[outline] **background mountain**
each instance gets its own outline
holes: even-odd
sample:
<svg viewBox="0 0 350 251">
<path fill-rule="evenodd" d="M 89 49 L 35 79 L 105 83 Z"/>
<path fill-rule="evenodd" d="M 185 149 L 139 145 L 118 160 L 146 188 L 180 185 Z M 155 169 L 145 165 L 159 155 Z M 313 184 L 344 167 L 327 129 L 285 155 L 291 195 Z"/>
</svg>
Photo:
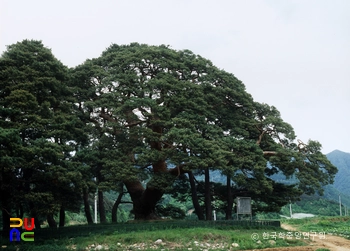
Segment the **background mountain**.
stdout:
<svg viewBox="0 0 350 251">
<path fill-rule="evenodd" d="M 330 153 L 326 155 L 330 162 L 338 168 L 338 172 L 335 177 L 333 185 L 328 185 L 324 187 L 324 192 L 323 196 L 315 195 L 310 196 L 304 195 L 301 198 L 301 200 L 293 204 L 292 203 L 293 213 L 311 213 L 317 215 L 327 215 L 331 216 L 340 214 L 339 201 L 339 195 L 340 195 L 342 206 L 342 215 L 345 215 L 345 211 L 347 211 L 350 207 L 350 153 L 343 152 L 338 150 L 335 150 Z M 289 204 L 283 208 L 281 213 L 285 215 L 289 215 Z M 276 175 L 274 178 L 280 181 L 284 178 L 280 175 Z M 292 183 L 296 181 L 292 179 L 283 181 L 286 183 Z"/>
<path fill-rule="evenodd" d="M 335 150 L 330 153 L 326 155 L 330 162 L 338 168 L 338 173 L 336 174 L 335 181 L 333 185 L 333 187 L 345 195 L 350 196 L 350 153 L 346 153 L 338 150 Z"/>
<path fill-rule="evenodd" d="M 293 212 L 298 213 L 311 213 L 317 215 L 339 215 L 339 196 L 340 194 L 342 205 L 342 213 L 344 216 L 345 208 L 350 208 L 350 153 L 343 152 L 338 150 L 335 150 L 326 155 L 330 162 L 338 168 L 338 172 L 335 177 L 333 185 L 328 185 L 324 187 L 324 194 L 321 196 L 316 194 L 311 196 L 303 195 L 300 201 L 292 204 Z M 281 173 L 272 176 L 273 179 L 284 184 L 292 184 L 297 182 L 296 178 L 292 177 L 288 179 Z M 211 174 L 211 180 L 215 182 L 220 182 L 224 184 L 226 181 L 226 177 L 221 175 L 219 171 L 213 171 Z M 282 214 L 288 215 L 289 211 L 289 204 L 282 209 Z M 198 177 L 200 181 L 205 177 Z"/>
<path fill-rule="evenodd" d="M 340 193 L 342 204 L 350 208 L 350 153 L 343 152 L 338 150 L 335 150 L 330 153 L 326 155 L 330 162 L 338 168 L 338 173 L 336 174 L 334 183 L 325 187 L 325 192 L 324 197 L 328 199 L 338 201 L 339 199 L 339 195 Z"/>
</svg>

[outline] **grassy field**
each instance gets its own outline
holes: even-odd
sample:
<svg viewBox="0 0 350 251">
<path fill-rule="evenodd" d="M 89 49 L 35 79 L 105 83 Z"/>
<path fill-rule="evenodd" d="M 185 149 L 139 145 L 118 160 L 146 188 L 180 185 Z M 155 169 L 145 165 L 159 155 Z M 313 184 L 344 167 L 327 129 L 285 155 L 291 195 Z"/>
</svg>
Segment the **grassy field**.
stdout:
<svg viewBox="0 0 350 251">
<path fill-rule="evenodd" d="M 81 237 L 56 239 L 33 243 L 21 243 L 16 245 L 12 244 L 7 247 L 6 250 L 36 250 L 88 250 L 180 250 L 237 250 L 296 245 L 301 243 L 295 240 L 286 240 L 278 239 L 275 241 L 263 240 L 254 240 L 250 237 L 253 233 L 262 236 L 265 230 L 259 229 L 223 229 L 201 228 L 197 227 L 189 229 L 179 229 L 142 231 L 126 233 L 121 233 L 116 232 L 108 234 L 91 233 L 91 236 Z M 272 228 L 268 231 L 279 231 L 278 229 Z"/>
<path fill-rule="evenodd" d="M 316 232 L 318 233 L 323 232 L 326 234 L 340 236 L 350 240 L 350 216 L 345 217 L 318 217 L 299 219 L 292 219 L 284 220 L 282 221 L 297 228 L 302 231 L 309 232 Z"/>
<path fill-rule="evenodd" d="M 41 230 L 35 230 L 36 237 L 34 242 L 10 242 L 6 239 L 2 239 L 2 250 L 40 250 L 44 251 L 48 250 L 52 251 L 69 250 L 160 250 L 164 251 L 169 250 L 236 250 L 259 249 L 274 247 L 307 245 L 308 241 L 304 236 L 296 235 L 296 232 L 289 232 L 279 227 L 252 225 L 247 222 L 243 224 L 235 224 L 230 222 L 220 223 L 196 222 L 196 224 L 190 222 L 180 221 L 169 222 L 153 222 L 151 223 L 139 222 L 124 224 L 114 224 L 66 227 L 58 230 L 43 229 Z M 349 238 L 349 229 L 350 217 L 323 217 L 317 218 L 284 220 L 284 222 L 306 232 L 315 231 L 319 232 L 324 231 L 328 234 L 336 234 Z"/>
</svg>

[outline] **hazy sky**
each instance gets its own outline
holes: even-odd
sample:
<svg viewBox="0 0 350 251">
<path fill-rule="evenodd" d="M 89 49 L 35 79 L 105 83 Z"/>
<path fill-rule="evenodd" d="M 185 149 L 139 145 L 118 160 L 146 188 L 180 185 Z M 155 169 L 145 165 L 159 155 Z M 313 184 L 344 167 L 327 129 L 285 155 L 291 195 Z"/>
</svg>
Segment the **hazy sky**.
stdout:
<svg viewBox="0 0 350 251">
<path fill-rule="evenodd" d="M 6 51 L 6 46 L 26 39 L 42 40 L 45 46 L 51 48 L 54 55 L 67 66 L 72 67 L 82 63 L 88 58 L 98 57 L 111 43 L 124 44 L 135 42 L 157 45 L 166 44 L 177 50 L 188 49 L 210 60 L 218 67 L 232 73 L 246 85 L 247 90 L 257 101 L 276 106 L 281 113 L 283 119 L 294 127 L 298 138 L 305 142 L 311 139 L 321 141 L 324 154 L 336 149 L 350 153 L 350 0 L 211 0 L 81 0 L 0 0 L 0 52 Z"/>
</svg>

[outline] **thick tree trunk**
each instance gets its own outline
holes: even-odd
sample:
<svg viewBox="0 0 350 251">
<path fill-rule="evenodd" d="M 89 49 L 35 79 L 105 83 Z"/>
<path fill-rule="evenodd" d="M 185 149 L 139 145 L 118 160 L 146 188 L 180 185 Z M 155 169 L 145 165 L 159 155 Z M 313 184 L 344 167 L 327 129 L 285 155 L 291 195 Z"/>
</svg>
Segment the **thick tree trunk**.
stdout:
<svg viewBox="0 0 350 251">
<path fill-rule="evenodd" d="M 139 220 L 158 219 L 155 210 L 156 205 L 163 195 L 167 187 L 174 181 L 177 176 L 169 172 L 167 168 L 167 164 L 165 159 L 160 158 L 153 162 L 152 167 L 153 177 L 148 183 L 146 188 L 144 188 L 139 180 L 124 180 L 124 183 L 130 195 L 133 202 L 133 212 L 135 216 L 135 219 Z M 163 127 L 154 123 L 149 127 L 156 136 L 153 141 L 150 141 L 150 148 L 155 151 L 162 152 L 163 150 L 163 143 L 160 139 L 162 135 L 163 131 Z M 134 122 L 130 120 L 128 123 L 131 124 Z M 158 118 L 152 118 L 156 121 Z"/>
<path fill-rule="evenodd" d="M 50 214 L 47 214 L 47 221 L 49 225 L 50 228 L 57 228 L 57 224 L 54 218 L 52 213 L 48 213 Z"/>
<path fill-rule="evenodd" d="M 136 193 L 140 196 L 135 200 L 133 198 L 135 219 L 157 219 L 158 217 L 156 214 L 155 209 L 156 205 L 163 195 L 166 187 L 174 181 L 175 177 L 167 171 L 167 164 L 165 160 L 160 158 L 152 164 L 153 177 L 148 183 L 146 189 L 140 189 L 139 183 L 133 185 L 139 189 Z M 163 144 L 160 140 L 150 141 L 150 149 L 161 152 L 163 149 Z M 155 124 L 150 127 L 153 132 L 160 138 L 163 132 L 163 128 Z"/>
<path fill-rule="evenodd" d="M 0 187 L 0 197 L 1 201 L 0 205 L 2 214 L 2 235 L 7 238 L 9 237 L 10 226 L 11 210 L 8 202 L 10 201 L 12 194 L 8 192 L 12 190 L 10 189 L 6 189 L 9 183 L 7 182 L 11 182 L 11 180 L 7 173 L 5 173 L 4 168 L 1 168 L 0 179 L 1 184 Z"/>
<path fill-rule="evenodd" d="M 231 186 L 231 176 L 229 175 L 227 175 L 227 185 L 226 183 L 227 189 L 227 201 L 226 216 L 226 220 L 232 220 L 233 202 L 233 196 Z"/>
<path fill-rule="evenodd" d="M 41 221 L 40 223 L 37 212 L 34 206 L 34 203 L 30 201 L 28 204 L 29 206 L 30 211 L 30 215 L 33 219 L 34 217 L 35 227 L 36 229 L 40 229 L 41 227 L 41 223 L 40 225 Z"/>
<path fill-rule="evenodd" d="M 132 213 L 134 213 L 136 219 L 137 215 L 142 214 L 142 208 L 141 201 L 141 197 L 144 191 L 145 190 L 140 181 L 136 180 L 125 180 L 124 183 L 130 195 L 131 199 L 133 203 L 133 208 Z"/>
<path fill-rule="evenodd" d="M 90 209 L 89 200 L 88 202 L 89 194 L 87 189 L 84 189 L 83 193 L 84 209 L 85 214 L 88 224 L 93 224 L 93 221 Z"/>
<path fill-rule="evenodd" d="M 160 158 L 152 164 L 153 177 L 148 183 L 146 188 L 143 187 L 140 181 L 136 180 L 124 180 L 124 183 L 130 195 L 133 202 L 133 212 L 135 216 L 135 219 L 139 220 L 158 219 L 155 210 L 156 205 L 163 195 L 166 189 L 169 185 L 173 183 L 177 176 L 180 175 L 180 167 L 174 170 L 168 170 L 166 160 L 161 158 Z M 157 137 L 154 141 L 150 141 L 150 147 L 151 149 L 160 153 L 164 150 L 164 143 L 160 139 L 163 133 L 163 127 L 153 123 L 150 128 Z M 130 125 L 134 122 L 128 121 Z M 152 118 L 156 121 L 158 118 Z"/>
<path fill-rule="evenodd" d="M 205 171 L 205 202 L 206 216 L 206 220 L 213 220 L 212 215 L 211 195 L 211 191 L 210 178 L 209 168 L 206 168 Z"/>
<path fill-rule="evenodd" d="M 3 236 L 8 238 L 10 229 L 10 221 L 11 215 L 9 214 L 10 210 L 8 207 L 6 209 L 4 204 L 2 207 L 2 222 L 3 224 L 2 229 L 2 234 Z"/>
<path fill-rule="evenodd" d="M 151 188 L 147 187 L 144 191 L 141 197 L 136 203 L 134 201 L 134 209 L 135 219 L 140 220 L 146 220 L 159 219 L 159 218 L 156 213 L 155 210 L 156 205 L 163 195 L 165 193 L 160 189 L 159 189 L 152 187 Z"/>
<path fill-rule="evenodd" d="M 64 227 L 65 223 L 65 210 L 63 206 L 61 205 L 60 211 L 59 214 L 59 227 Z"/>
<path fill-rule="evenodd" d="M 203 211 L 199 203 L 196 186 L 193 173 L 192 172 L 188 172 L 189 179 L 191 191 L 191 195 L 194 208 L 196 213 L 199 220 L 203 220 L 205 219 L 204 216 Z"/>
<path fill-rule="evenodd" d="M 104 204 L 103 192 L 102 191 L 98 191 L 98 204 L 100 219 L 100 223 L 106 223 L 106 216 Z"/>
<path fill-rule="evenodd" d="M 35 228 L 37 229 L 41 229 L 41 222 L 37 216 L 36 215 L 31 217 L 34 218 L 35 224 Z"/>
<path fill-rule="evenodd" d="M 156 214 L 155 209 L 156 205 L 164 194 L 166 188 L 173 182 L 176 177 L 171 174 L 167 172 L 158 172 L 153 175 L 153 178 L 148 182 L 146 190 L 142 185 L 140 181 L 136 180 L 129 180 L 123 181 L 131 197 L 133 204 L 133 211 L 136 220 L 145 220 L 156 219 L 160 218 Z"/>
</svg>

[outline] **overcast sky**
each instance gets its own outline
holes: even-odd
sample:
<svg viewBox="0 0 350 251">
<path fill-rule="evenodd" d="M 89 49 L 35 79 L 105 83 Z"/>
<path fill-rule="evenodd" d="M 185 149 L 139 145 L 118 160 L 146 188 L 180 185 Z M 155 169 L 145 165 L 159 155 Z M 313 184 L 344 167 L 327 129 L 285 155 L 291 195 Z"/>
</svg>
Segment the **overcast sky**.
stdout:
<svg viewBox="0 0 350 251">
<path fill-rule="evenodd" d="M 54 0 L 0 0 L 0 52 L 6 51 L 6 46 L 26 39 L 42 40 L 45 46 L 51 48 L 54 55 L 64 64 L 71 67 L 81 64 L 88 58 L 98 57 L 111 43 L 124 44 L 135 42 L 157 45 L 166 44 L 177 50 L 188 49 L 210 60 L 218 67 L 232 73 L 243 82 L 256 101 L 276 106 L 281 113 L 283 119 L 294 127 L 298 138 L 307 143 L 308 139 L 318 140 L 323 146 L 323 153 L 328 153 L 336 149 L 350 153 L 350 0 L 197 0 Z"/>
</svg>

